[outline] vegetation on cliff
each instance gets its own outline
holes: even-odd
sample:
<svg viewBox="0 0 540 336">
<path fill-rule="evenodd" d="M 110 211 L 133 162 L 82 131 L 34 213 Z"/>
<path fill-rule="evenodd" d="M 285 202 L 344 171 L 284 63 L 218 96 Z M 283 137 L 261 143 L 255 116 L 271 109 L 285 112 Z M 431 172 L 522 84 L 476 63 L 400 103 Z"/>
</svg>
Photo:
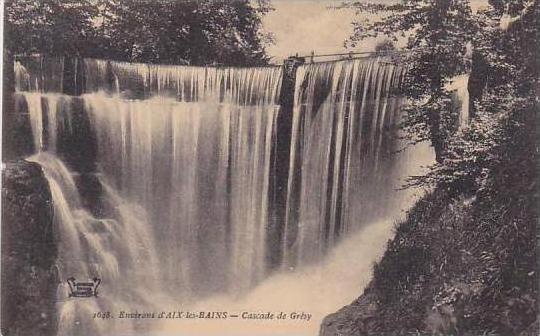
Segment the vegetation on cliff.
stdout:
<svg viewBox="0 0 540 336">
<path fill-rule="evenodd" d="M 514 132 L 511 142 L 506 143 L 512 150 L 505 149 L 504 159 L 493 171 L 482 190 L 472 193 L 454 193 L 445 188 L 438 188 L 418 202 L 410 212 L 407 219 L 396 227 L 396 237 L 389 244 L 383 259 L 374 268 L 374 278 L 361 297 L 335 314 L 328 316 L 323 323 L 322 335 L 440 334 L 447 335 L 537 335 L 536 317 L 537 311 L 536 222 L 537 214 L 536 167 L 530 163 L 535 154 L 534 139 L 531 134 L 536 126 L 532 121 L 525 127 L 516 127 L 517 123 L 510 123 L 507 132 Z M 529 118 L 532 113 L 524 110 L 517 114 L 516 118 Z"/>
</svg>

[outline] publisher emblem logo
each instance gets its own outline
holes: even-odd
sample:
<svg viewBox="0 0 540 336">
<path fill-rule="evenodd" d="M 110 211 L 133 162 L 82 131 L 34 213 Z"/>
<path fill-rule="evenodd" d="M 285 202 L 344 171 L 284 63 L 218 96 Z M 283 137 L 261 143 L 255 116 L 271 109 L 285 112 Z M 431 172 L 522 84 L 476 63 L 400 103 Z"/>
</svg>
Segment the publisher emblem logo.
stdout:
<svg viewBox="0 0 540 336">
<path fill-rule="evenodd" d="M 92 296 L 96 297 L 99 295 L 97 290 L 101 282 L 101 279 L 95 278 L 90 281 L 86 282 L 78 282 L 73 276 L 67 279 L 68 286 L 69 284 L 70 292 L 69 297 L 77 297 L 81 298 L 86 297 L 92 297 Z"/>
</svg>

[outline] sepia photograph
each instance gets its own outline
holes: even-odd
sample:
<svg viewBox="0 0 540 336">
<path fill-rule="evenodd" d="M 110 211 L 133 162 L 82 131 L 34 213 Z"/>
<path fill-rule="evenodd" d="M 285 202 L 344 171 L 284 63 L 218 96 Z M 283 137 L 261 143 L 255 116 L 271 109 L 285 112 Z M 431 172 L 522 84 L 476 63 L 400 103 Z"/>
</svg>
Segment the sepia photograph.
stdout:
<svg viewBox="0 0 540 336">
<path fill-rule="evenodd" d="M 536 0 L 5 0 L 1 2 L 2 43 L 0 335 L 10 336 L 539 336 L 539 248 L 538 123 L 540 83 L 540 3 Z"/>
</svg>

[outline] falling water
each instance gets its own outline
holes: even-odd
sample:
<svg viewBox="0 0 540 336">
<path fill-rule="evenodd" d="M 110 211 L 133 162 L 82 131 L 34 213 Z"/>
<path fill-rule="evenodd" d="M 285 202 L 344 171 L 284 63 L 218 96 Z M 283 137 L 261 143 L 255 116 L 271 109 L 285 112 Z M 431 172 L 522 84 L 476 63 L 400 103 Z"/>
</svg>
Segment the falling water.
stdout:
<svg viewBox="0 0 540 336">
<path fill-rule="evenodd" d="M 300 67 L 297 74 L 288 192 L 287 218 L 284 243 L 286 266 L 291 267 L 318 259 L 343 235 L 375 220 L 387 218 L 402 195 L 394 191 L 399 185 L 399 170 L 403 170 L 405 155 L 398 155 L 399 144 L 395 128 L 399 120 L 400 99 L 396 94 L 403 72 L 401 67 L 372 58 L 338 62 L 311 64 Z"/>
<path fill-rule="evenodd" d="M 242 69 L 232 68 L 203 68 L 172 66 L 155 66 L 86 60 L 87 94 L 77 97 L 32 91 L 17 94 L 17 99 L 22 100 L 30 116 L 36 150 L 45 150 L 69 161 L 71 152 L 85 148 L 75 148 L 69 143 L 82 131 L 80 119 L 88 118 L 90 131 L 96 138 L 97 153 L 96 164 L 100 178 L 127 201 L 142 208 L 152 225 L 149 229 L 160 243 L 159 255 L 163 256 L 158 264 L 163 278 L 162 287 L 187 301 L 190 297 L 226 291 L 240 292 L 250 288 L 266 275 L 266 230 L 268 219 L 268 197 L 271 151 L 275 136 L 275 123 L 279 109 L 278 100 L 282 74 L 280 67 Z M 113 69 L 114 78 L 112 91 L 108 90 L 106 70 Z M 18 63 L 19 83 L 24 83 L 27 71 Z M 82 103 L 83 117 L 76 107 Z"/>
<path fill-rule="evenodd" d="M 278 129 L 279 101 L 283 74 L 281 67 L 241 68 L 212 68 L 151 65 L 85 60 L 85 93 L 77 97 L 48 92 L 43 87 L 63 86 L 54 81 L 34 80 L 37 76 L 17 62 L 17 108 L 29 115 L 37 154 L 29 159 L 40 164 L 51 187 L 60 246 L 59 267 L 62 281 L 71 276 L 86 280 L 96 276 L 104 279 L 101 297 L 83 302 L 66 299 L 65 286 L 60 286 L 59 303 L 61 334 L 74 335 L 88 329 L 99 335 L 107 334 L 109 324 L 91 323 L 89 313 L 102 310 L 151 309 L 155 304 L 196 304 L 212 294 L 244 295 L 272 274 L 268 261 L 268 235 L 272 222 L 269 196 L 274 167 L 282 163 L 272 161 Z M 310 270 L 343 239 L 361 232 L 371 223 L 389 223 L 410 203 L 407 193 L 394 191 L 401 184 L 400 179 L 418 171 L 419 165 L 433 161 L 431 152 L 423 148 L 395 153 L 402 145 L 396 136 L 401 101 L 397 94 L 403 74 L 402 68 L 378 58 L 303 65 L 297 70 L 292 128 L 285 222 L 279 223 L 282 265 L 287 269 Z M 133 334 L 141 326 L 117 322 L 120 330 Z M 377 253 L 358 263 L 363 273 L 376 258 Z M 342 292 L 343 298 L 331 300 L 343 304 L 358 293 Z M 391 235 L 385 224 L 380 244 Z M 134 284 L 126 288 L 119 285 L 127 281 Z M 304 290 L 316 291 L 319 286 L 315 285 Z M 264 281 L 261 288 L 274 288 Z"/>
<path fill-rule="evenodd" d="M 54 93 L 63 92 L 64 57 L 47 57 L 47 58 L 37 55 L 34 56 L 17 56 L 17 59 L 14 64 L 15 80 L 15 85 L 18 91 L 28 91 Z"/>
<path fill-rule="evenodd" d="M 452 78 L 450 82 L 444 87 L 451 94 L 451 98 L 453 107 L 457 112 L 457 121 L 458 129 L 462 129 L 466 127 L 469 123 L 470 116 L 469 109 L 469 93 L 468 88 L 469 74 L 461 74 L 463 75 L 458 75 Z"/>
<path fill-rule="evenodd" d="M 228 68 L 206 68 L 117 63 L 109 64 L 115 75 L 115 94 L 107 95 L 100 88 L 105 87 L 107 65 L 100 61 L 86 61 L 89 71 L 88 88 L 98 91 L 82 96 L 97 134 L 99 168 L 126 198 L 142 205 L 148 212 L 165 253 L 164 268 L 168 286 L 181 289 L 183 293 L 201 294 L 232 289 L 248 289 L 265 275 L 265 232 L 267 218 L 270 159 L 275 123 L 279 108 L 277 100 L 281 83 L 281 68 L 275 67 L 242 69 Z M 120 99 L 119 95 L 138 96 L 145 99 Z"/>
<path fill-rule="evenodd" d="M 49 185 L 54 207 L 54 228 L 57 237 L 59 252 L 59 259 L 56 265 L 59 283 L 57 298 L 57 305 L 59 320 L 59 328 L 58 335 L 85 335 L 89 333 L 104 335 L 112 330 L 110 326 L 97 323 L 93 318 L 93 313 L 101 311 L 114 311 L 122 309 L 147 309 L 153 306 L 153 298 L 149 294 L 155 292 L 160 283 L 157 250 L 151 230 L 143 210 L 123 200 L 114 190 L 103 181 L 99 180 L 102 191 L 101 205 L 109 212 L 105 218 L 97 218 L 86 209 L 77 187 L 76 174 L 70 171 L 56 154 L 56 129 L 53 125 L 67 121 L 57 119 L 58 115 L 63 116 L 67 106 L 69 111 L 71 97 L 54 94 L 44 94 L 37 92 L 18 92 L 16 96 L 16 100 L 25 102 L 31 120 L 36 149 L 36 153 L 26 160 L 40 164 Z M 83 282 L 96 277 L 105 280 L 108 285 L 101 288 L 99 297 L 91 299 L 68 299 L 69 290 L 67 280 L 72 277 Z M 125 332 L 134 331 L 136 327 L 129 323 L 118 323 L 115 330 Z M 131 285 L 125 285 L 135 278 L 137 283 Z M 44 114 L 49 124 L 44 128 Z M 43 134 L 48 134 L 48 144 L 44 140 Z"/>
</svg>

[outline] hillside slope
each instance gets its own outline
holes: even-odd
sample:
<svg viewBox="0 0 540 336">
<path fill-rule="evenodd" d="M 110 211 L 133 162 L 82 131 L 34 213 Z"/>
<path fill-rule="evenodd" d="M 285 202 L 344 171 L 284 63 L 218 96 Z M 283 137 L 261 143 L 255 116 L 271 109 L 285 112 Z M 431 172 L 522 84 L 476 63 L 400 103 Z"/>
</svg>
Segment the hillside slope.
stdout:
<svg viewBox="0 0 540 336">
<path fill-rule="evenodd" d="M 538 233 L 536 225 L 538 197 L 536 177 L 535 142 L 536 113 L 534 108 L 517 112 L 505 128 L 511 136 L 498 150 L 503 158 L 494 168 L 484 186 L 475 191 L 461 192 L 439 187 L 416 204 L 405 221 L 397 225 L 395 238 L 389 242 L 384 258 L 375 266 L 373 279 L 360 297 L 348 306 L 325 318 L 321 327 L 321 336 L 340 336 L 420 334 L 469 335 L 538 335 L 537 314 L 537 291 L 538 281 L 536 251 Z"/>
</svg>

